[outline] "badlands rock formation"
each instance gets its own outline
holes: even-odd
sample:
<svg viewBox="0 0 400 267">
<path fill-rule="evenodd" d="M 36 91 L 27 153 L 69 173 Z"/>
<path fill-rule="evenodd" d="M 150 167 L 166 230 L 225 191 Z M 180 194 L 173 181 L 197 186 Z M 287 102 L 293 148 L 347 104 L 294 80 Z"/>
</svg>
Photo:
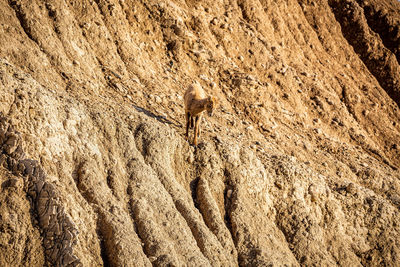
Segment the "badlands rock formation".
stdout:
<svg viewBox="0 0 400 267">
<path fill-rule="evenodd" d="M 0 4 L 0 266 L 361 266 L 398 266 L 400 262 L 400 67 L 400 3 L 395 0 L 263 0 L 184 1 L 86 0 L 81 1 L 37 0 L 7 0 Z M 213 117 L 204 119 L 199 147 L 193 148 L 184 138 L 183 94 L 188 85 L 197 80 L 207 92 L 219 98 L 220 106 Z"/>
</svg>

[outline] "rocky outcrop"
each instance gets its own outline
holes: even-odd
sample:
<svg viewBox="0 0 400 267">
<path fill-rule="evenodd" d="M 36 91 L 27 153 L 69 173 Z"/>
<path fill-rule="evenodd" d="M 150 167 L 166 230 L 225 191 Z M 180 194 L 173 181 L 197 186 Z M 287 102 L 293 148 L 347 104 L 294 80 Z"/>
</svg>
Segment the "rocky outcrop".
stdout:
<svg viewBox="0 0 400 267">
<path fill-rule="evenodd" d="M 0 39 L 0 63 L 0 266 L 7 266 L 187 266 L 299 266 L 318 265 L 360 266 L 395 265 L 399 262 L 400 154 L 400 116 L 397 96 L 398 62 L 396 23 L 399 9 L 397 1 L 132 1 L 25 1 L 16 0 L 0 4 Z M 194 79 L 221 102 L 214 116 L 203 118 L 199 147 L 192 147 L 184 137 L 183 92 Z"/>
<path fill-rule="evenodd" d="M 51 264 L 59 266 L 76 266 L 80 264 L 80 261 L 74 253 L 74 247 L 78 230 L 70 218 L 66 213 L 60 200 L 55 186 L 46 179 L 46 175 L 44 171 L 37 161 L 26 158 L 22 148 L 22 144 L 20 134 L 8 123 L 6 118 L 0 112 L 0 150 L 2 153 L 0 156 L 0 166 L 7 168 L 13 175 L 25 177 L 23 181 L 25 190 L 30 199 L 31 205 L 43 238 L 43 246 L 46 257 Z M 14 178 L 4 182 L 7 187 L 16 185 L 22 182 Z"/>
</svg>

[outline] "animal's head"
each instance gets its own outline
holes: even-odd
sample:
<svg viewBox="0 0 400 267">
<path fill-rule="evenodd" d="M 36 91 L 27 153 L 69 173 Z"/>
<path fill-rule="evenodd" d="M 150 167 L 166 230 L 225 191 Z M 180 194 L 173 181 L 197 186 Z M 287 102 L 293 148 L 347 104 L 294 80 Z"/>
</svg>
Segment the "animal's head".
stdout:
<svg viewBox="0 0 400 267">
<path fill-rule="evenodd" d="M 212 116 L 213 112 L 213 111 L 216 107 L 217 106 L 217 102 L 218 102 L 216 97 L 210 96 L 209 95 L 206 107 L 207 112 L 209 116 Z"/>
</svg>

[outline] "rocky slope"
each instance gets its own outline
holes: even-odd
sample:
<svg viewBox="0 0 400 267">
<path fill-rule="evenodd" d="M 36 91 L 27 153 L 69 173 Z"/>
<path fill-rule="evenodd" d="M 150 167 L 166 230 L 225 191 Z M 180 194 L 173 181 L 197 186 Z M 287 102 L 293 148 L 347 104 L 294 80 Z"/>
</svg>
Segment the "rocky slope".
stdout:
<svg viewBox="0 0 400 267">
<path fill-rule="evenodd" d="M 227 266 L 335 266 L 396 266 L 400 261 L 400 112 L 400 51 L 400 3 L 394 0 L 208 1 L 140 1 L 128 0 L 42 1 L 11 0 L 0 3 L 0 222 L 0 266 L 7 266 Z M 200 145 L 194 149 L 184 138 L 183 92 L 194 81 L 200 82 L 207 92 L 219 98 L 220 104 L 213 117 L 203 119 Z"/>
</svg>

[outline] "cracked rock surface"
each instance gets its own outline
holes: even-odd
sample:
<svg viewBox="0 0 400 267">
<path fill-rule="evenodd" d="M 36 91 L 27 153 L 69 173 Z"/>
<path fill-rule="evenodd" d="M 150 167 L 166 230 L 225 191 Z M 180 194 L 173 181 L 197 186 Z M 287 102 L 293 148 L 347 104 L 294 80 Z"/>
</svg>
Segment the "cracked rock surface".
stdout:
<svg viewBox="0 0 400 267">
<path fill-rule="evenodd" d="M 5 188 L 21 189 L 23 186 L 27 197 L 29 195 L 30 204 L 34 214 L 33 220 L 37 220 L 37 225 L 41 233 L 44 252 L 49 262 L 58 266 L 78 266 L 80 261 L 74 253 L 74 247 L 78 230 L 73 222 L 66 213 L 63 207 L 63 203 L 60 202 L 56 188 L 46 177 L 45 173 L 37 161 L 26 158 L 22 148 L 22 143 L 20 135 L 7 121 L 8 120 L 0 113 L 0 150 L 4 152 L 1 156 L 1 165 L 12 174 L 24 178 L 20 179 L 13 178 L 6 181 L 3 184 Z"/>
</svg>

